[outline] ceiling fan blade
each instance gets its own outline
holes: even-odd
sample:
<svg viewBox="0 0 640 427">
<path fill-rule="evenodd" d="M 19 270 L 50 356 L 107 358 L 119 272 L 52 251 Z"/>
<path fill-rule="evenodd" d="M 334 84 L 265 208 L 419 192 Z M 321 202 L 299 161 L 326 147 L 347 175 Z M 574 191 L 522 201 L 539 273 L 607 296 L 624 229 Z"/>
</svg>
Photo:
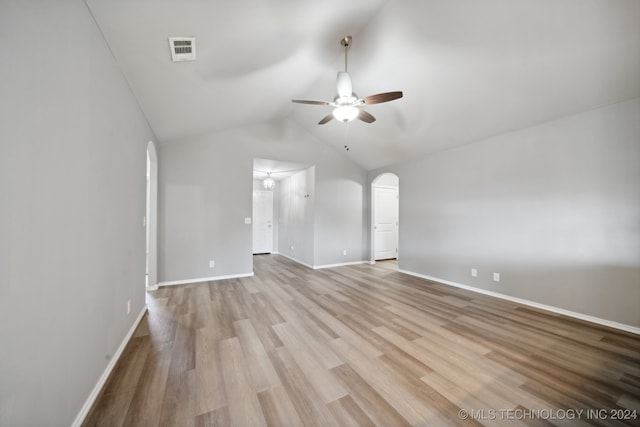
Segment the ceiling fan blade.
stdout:
<svg viewBox="0 0 640 427">
<path fill-rule="evenodd" d="M 352 94 L 352 85 L 350 77 L 347 72 L 337 72 L 337 92 L 340 97 L 350 97 Z"/>
<path fill-rule="evenodd" d="M 293 99 L 292 102 L 295 103 L 307 104 L 316 105 L 330 105 L 330 103 L 325 101 L 319 101 L 305 100 L 301 100 Z"/>
<path fill-rule="evenodd" d="M 371 123 L 377 120 L 376 119 L 376 118 L 369 113 L 361 109 L 360 108 L 357 118 L 367 123 Z"/>
<path fill-rule="evenodd" d="M 326 116 L 318 122 L 318 125 L 322 125 L 328 122 L 334 118 L 333 114 L 330 114 Z"/>
<path fill-rule="evenodd" d="M 402 91 L 396 91 L 394 92 L 389 92 L 377 94 L 365 97 L 363 100 L 365 104 L 375 104 L 387 102 L 400 98 L 404 95 Z"/>
</svg>

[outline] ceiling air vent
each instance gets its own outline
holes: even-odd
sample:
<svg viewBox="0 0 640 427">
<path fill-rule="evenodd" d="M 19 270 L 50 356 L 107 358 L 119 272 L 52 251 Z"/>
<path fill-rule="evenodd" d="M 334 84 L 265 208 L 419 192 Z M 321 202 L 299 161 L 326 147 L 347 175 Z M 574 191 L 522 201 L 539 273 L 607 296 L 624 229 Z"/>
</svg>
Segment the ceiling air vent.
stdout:
<svg viewBox="0 0 640 427">
<path fill-rule="evenodd" d="M 191 61 L 196 59 L 196 54 L 195 37 L 169 37 L 169 41 L 171 50 L 172 60 L 175 62 L 187 61 Z"/>
</svg>

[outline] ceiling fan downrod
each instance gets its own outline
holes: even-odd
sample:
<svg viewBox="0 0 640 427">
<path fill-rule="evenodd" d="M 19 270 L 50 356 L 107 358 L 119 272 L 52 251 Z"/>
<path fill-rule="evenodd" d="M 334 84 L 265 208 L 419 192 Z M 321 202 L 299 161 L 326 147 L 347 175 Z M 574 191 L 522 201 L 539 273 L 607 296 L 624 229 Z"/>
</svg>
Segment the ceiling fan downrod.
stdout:
<svg viewBox="0 0 640 427">
<path fill-rule="evenodd" d="M 341 38 L 340 43 L 345 49 L 345 72 L 347 72 L 347 68 L 348 62 L 347 63 L 348 52 L 348 48 L 351 44 L 352 38 L 352 36 L 348 35 L 342 39 Z"/>
</svg>

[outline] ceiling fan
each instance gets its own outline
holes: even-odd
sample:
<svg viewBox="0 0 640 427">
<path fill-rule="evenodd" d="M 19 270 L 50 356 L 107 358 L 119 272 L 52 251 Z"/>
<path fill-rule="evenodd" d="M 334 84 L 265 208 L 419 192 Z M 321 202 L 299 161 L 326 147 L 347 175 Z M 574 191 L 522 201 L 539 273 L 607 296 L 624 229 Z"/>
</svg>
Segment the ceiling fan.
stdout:
<svg viewBox="0 0 640 427">
<path fill-rule="evenodd" d="M 361 99 L 352 91 L 352 86 L 351 79 L 347 71 L 347 53 L 352 40 L 352 36 L 346 36 L 339 41 L 345 50 L 345 71 L 339 71 L 337 74 L 337 93 L 332 102 L 322 101 L 301 100 L 293 99 L 292 102 L 296 103 L 316 105 L 328 105 L 334 107 L 333 112 L 320 120 L 318 124 L 322 125 L 335 118 L 340 121 L 344 122 L 348 122 L 356 118 L 370 124 L 376 120 L 371 114 L 360 108 L 360 106 L 365 105 L 377 104 L 391 101 L 403 97 L 402 91 L 386 92 L 368 96 Z"/>
</svg>

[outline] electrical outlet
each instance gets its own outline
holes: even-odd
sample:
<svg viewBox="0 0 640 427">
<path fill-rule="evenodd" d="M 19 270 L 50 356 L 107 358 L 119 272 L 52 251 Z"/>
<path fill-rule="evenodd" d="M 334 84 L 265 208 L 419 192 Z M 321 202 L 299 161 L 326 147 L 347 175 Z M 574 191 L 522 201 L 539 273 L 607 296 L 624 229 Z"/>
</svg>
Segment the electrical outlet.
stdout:
<svg viewBox="0 0 640 427">
<path fill-rule="evenodd" d="M 215 268 L 215 262 L 214 260 L 210 260 L 209 263 L 209 268 Z"/>
<path fill-rule="evenodd" d="M 477 269 L 473 268 L 471 270 L 471 276 L 473 277 L 477 277 L 478 274 Z"/>
<path fill-rule="evenodd" d="M 129 315 L 131 311 L 131 300 L 128 300 L 127 303 L 126 307 L 126 311 L 127 315 Z"/>
<path fill-rule="evenodd" d="M 493 276 L 493 281 L 498 282 L 500 282 L 500 273 L 495 273 L 494 271 Z"/>
<path fill-rule="evenodd" d="M 347 255 L 347 251 L 345 248 L 343 251 L 343 256 L 346 256 Z"/>
</svg>

